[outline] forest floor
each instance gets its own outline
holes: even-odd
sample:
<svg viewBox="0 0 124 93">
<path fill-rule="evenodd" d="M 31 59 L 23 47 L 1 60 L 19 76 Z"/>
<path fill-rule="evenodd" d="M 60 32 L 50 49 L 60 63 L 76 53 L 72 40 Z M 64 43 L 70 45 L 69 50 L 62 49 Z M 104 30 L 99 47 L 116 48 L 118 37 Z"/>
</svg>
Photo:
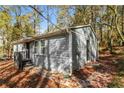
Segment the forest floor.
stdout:
<svg viewBox="0 0 124 93">
<path fill-rule="evenodd" d="M 106 50 L 102 50 L 102 52 L 100 52 L 100 54 L 99 58 L 97 62 L 92 62 L 88 64 L 83 68 L 79 71 L 74 71 L 71 77 L 60 74 L 55 74 L 50 73 L 46 70 L 40 70 L 36 67 L 32 67 L 32 66 L 25 67 L 24 71 L 20 72 L 15 68 L 14 63 L 12 60 L 5 61 L 1 61 L 0 64 L 0 87 L 3 88 L 17 88 L 15 87 L 22 88 L 42 88 L 46 87 L 53 88 L 64 88 L 89 87 L 93 87 L 97 88 L 104 87 L 124 87 L 124 47 L 114 47 L 114 52 L 115 53 L 111 54 Z"/>
</svg>

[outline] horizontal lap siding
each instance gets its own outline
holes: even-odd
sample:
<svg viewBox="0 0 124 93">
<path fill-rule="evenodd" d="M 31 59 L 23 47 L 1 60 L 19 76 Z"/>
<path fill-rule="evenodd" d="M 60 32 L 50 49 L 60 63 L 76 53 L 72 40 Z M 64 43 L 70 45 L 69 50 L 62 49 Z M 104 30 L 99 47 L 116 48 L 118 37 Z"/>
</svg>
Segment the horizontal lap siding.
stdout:
<svg viewBox="0 0 124 93">
<path fill-rule="evenodd" d="M 84 65 L 86 62 L 86 37 L 85 39 L 86 36 L 83 30 L 82 29 L 82 28 L 78 29 L 75 29 L 75 31 L 73 31 L 73 37 L 72 35 L 73 39 L 73 70 L 75 70 L 79 69 L 84 66 Z"/>
<path fill-rule="evenodd" d="M 56 72 L 69 73 L 70 68 L 68 67 L 70 66 L 69 59 L 69 40 L 68 36 L 64 36 L 66 37 L 57 38 L 49 39 L 49 55 L 50 61 L 49 59 L 50 63 L 50 67 L 53 72 L 55 71 Z"/>
<path fill-rule="evenodd" d="M 91 61 L 96 61 L 98 55 L 97 54 L 98 51 L 97 46 L 98 48 L 97 43 L 97 39 L 94 34 L 91 28 L 88 28 L 90 32 L 89 34 L 90 44 L 90 57 Z"/>
<path fill-rule="evenodd" d="M 96 60 L 97 56 L 98 49 L 97 48 L 97 40 L 95 36 L 90 27 L 87 27 L 83 28 L 79 28 L 73 29 L 72 33 L 72 37 L 70 41 L 69 38 L 70 35 L 54 37 L 47 39 L 45 39 L 45 52 L 44 56 L 41 52 L 41 39 L 37 40 L 39 45 L 37 53 L 35 53 L 34 49 L 35 45 L 34 41 L 30 43 L 30 57 L 32 60 L 32 61 L 34 64 L 35 65 L 42 68 L 45 68 L 52 71 L 53 72 L 59 72 L 66 73 L 70 73 L 72 67 L 73 70 L 77 70 L 83 67 L 87 62 L 89 60 L 93 61 Z M 18 52 L 19 51 L 22 49 L 23 45 L 18 45 Z M 15 46 L 14 47 L 14 52 L 16 51 L 17 45 Z M 87 46 L 87 40 L 89 40 L 89 46 Z M 88 54 L 87 52 L 87 47 L 89 50 Z M 87 53 L 89 56 L 89 58 L 87 58 Z M 70 48 L 71 46 L 72 48 L 72 49 Z M 71 44 L 72 42 L 72 46 Z M 71 54 L 72 52 L 72 56 Z"/>
<path fill-rule="evenodd" d="M 84 65 L 85 64 L 89 61 L 95 61 L 97 57 L 97 51 L 98 53 L 97 48 L 97 40 L 91 28 L 92 27 L 86 27 L 84 28 L 80 28 L 74 29 L 73 33 L 72 31 L 73 35 L 73 53 L 72 51 L 73 55 L 73 70 L 82 68 Z M 89 45 L 88 43 L 89 40 Z"/>
<path fill-rule="evenodd" d="M 69 73 L 70 69 L 69 56 L 69 38 L 68 36 L 65 36 L 61 37 L 56 37 L 45 40 L 45 44 L 46 48 L 45 55 L 40 54 L 41 49 L 39 47 L 38 51 L 39 52 L 35 54 L 34 51 L 33 47 L 34 47 L 33 41 L 32 44 L 30 44 L 31 47 L 30 52 L 31 50 L 30 55 L 33 60 L 33 63 L 37 66 L 42 67 L 40 68 L 45 68 L 52 71 L 52 72 L 56 72 Z M 40 40 L 37 41 L 40 42 Z"/>
</svg>

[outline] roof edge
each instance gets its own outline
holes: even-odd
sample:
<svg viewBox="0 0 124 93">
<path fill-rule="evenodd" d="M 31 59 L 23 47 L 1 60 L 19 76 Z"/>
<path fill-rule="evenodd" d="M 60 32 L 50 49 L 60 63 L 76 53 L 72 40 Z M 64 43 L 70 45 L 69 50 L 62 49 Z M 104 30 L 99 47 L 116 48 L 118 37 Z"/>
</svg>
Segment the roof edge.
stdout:
<svg viewBox="0 0 124 93">
<path fill-rule="evenodd" d="M 89 24 L 87 25 L 81 25 L 70 27 L 68 27 L 68 29 L 72 29 L 81 28 L 87 27 L 91 27 L 91 25 Z"/>
<path fill-rule="evenodd" d="M 13 45 L 18 44 L 29 42 L 40 39 L 44 39 L 56 36 L 64 35 L 68 33 L 70 29 L 70 31 L 73 29 L 80 28 L 89 27 L 93 28 L 92 27 L 89 23 L 88 25 L 80 25 L 66 28 L 62 29 L 62 31 L 59 30 L 55 31 L 51 31 L 47 33 L 44 33 L 38 36 L 34 36 L 29 39 L 24 39 L 26 38 L 19 40 L 15 41 L 14 40 Z M 93 30 L 93 29 L 92 28 L 92 30 Z"/>
</svg>

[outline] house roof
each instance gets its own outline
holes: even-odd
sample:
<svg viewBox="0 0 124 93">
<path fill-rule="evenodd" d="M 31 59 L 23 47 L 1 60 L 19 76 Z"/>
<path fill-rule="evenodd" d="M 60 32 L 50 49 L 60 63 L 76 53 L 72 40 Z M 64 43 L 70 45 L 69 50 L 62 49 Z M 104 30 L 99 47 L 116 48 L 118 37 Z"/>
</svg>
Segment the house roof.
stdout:
<svg viewBox="0 0 124 93">
<path fill-rule="evenodd" d="M 56 31 L 52 31 L 42 34 L 31 37 L 27 37 L 16 41 L 12 43 L 14 44 L 18 44 L 31 42 L 35 40 L 41 39 L 45 39 L 56 36 L 62 36 L 67 34 L 73 29 L 87 27 L 91 27 L 92 29 L 91 25 L 82 25 L 78 26 L 70 27 L 69 28 Z M 70 31 L 70 29 L 71 29 L 71 30 Z"/>
<path fill-rule="evenodd" d="M 46 39 L 51 37 L 58 36 L 66 35 L 68 33 L 66 29 L 64 29 L 60 31 L 55 31 L 49 32 L 42 34 L 31 37 L 22 38 L 22 39 L 15 41 L 12 43 L 15 44 L 26 43 L 31 42 L 35 40 L 42 39 Z"/>
</svg>

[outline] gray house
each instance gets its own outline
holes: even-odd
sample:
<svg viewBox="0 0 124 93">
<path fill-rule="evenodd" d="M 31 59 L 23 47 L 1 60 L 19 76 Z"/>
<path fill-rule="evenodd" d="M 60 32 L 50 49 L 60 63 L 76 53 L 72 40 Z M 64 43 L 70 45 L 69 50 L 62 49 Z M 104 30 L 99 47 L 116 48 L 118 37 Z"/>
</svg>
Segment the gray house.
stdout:
<svg viewBox="0 0 124 93">
<path fill-rule="evenodd" d="M 41 68 L 44 68 L 56 73 L 57 72 L 67 74 L 71 74 L 73 70 L 78 70 L 84 66 L 87 63 L 91 61 L 95 61 L 98 57 L 98 51 L 97 46 L 98 48 L 97 40 L 96 36 L 91 26 L 90 25 L 86 25 L 84 26 L 79 26 L 71 27 L 67 29 L 64 29 L 60 31 L 56 31 L 48 32 L 48 33 L 37 36 L 24 38 L 15 42 L 13 48 L 14 52 L 21 52 L 25 55 L 22 57 L 31 59 L 31 60 L 35 66 L 37 66 Z"/>
</svg>

